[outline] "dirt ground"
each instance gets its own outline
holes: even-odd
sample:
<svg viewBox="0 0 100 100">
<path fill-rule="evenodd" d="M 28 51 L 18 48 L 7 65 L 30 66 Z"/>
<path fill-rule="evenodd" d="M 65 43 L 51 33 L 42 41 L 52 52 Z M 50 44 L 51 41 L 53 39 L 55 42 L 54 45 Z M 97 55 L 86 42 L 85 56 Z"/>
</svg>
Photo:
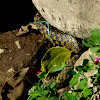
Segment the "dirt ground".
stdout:
<svg viewBox="0 0 100 100">
<path fill-rule="evenodd" d="M 18 32 L 20 27 L 23 26 L 27 25 L 29 22 L 33 22 L 34 16 L 35 15 L 37 11 L 33 3 L 32 4 L 32 0 L 14 0 L 16 1 L 10 0 L 12 1 L 1 2 L 2 7 L 1 8 L 0 13 L 1 11 L 0 18 L 0 100 L 27 100 L 27 95 L 28 91 L 32 86 L 34 82 L 37 78 L 36 76 L 36 72 L 40 69 L 41 65 L 40 66 L 41 59 L 46 51 L 46 46 L 45 41 L 46 43 L 44 36 L 39 33 L 38 31 L 36 32 L 31 32 L 28 34 L 22 36 L 16 37 L 16 35 Z"/>
<path fill-rule="evenodd" d="M 26 99 L 21 99 L 26 97 L 24 96 L 27 95 L 28 90 L 29 89 L 32 85 L 29 81 L 27 81 L 26 77 L 28 77 L 28 80 L 36 80 L 36 71 L 39 69 L 35 66 L 40 67 L 40 61 L 42 57 L 45 52 L 43 49 L 44 48 L 45 40 L 44 36 L 40 34 L 31 33 L 21 36 L 16 37 L 17 32 L 18 34 L 19 29 L 15 29 L 17 30 L 7 31 L 9 32 L 4 32 L 0 34 L 0 51 L 1 49 L 0 58 L 0 88 L 1 100 L 26 100 Z M 26 93 L 23 97 L 23 91 L 25 92 L 26 91 Z M 25 87 L 29 87 L 27 88 L 25 91 Z M 17 94 L 16 92 L 17 90 Z M 22 97 L 20 97 L 21 95 Z"/>
</svg>

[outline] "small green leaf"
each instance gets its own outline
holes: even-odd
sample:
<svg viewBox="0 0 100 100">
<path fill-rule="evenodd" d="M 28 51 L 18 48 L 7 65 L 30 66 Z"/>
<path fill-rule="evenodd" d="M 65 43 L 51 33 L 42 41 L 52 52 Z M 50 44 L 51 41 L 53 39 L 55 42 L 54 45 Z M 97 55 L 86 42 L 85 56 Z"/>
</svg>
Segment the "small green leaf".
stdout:
<svg viewBox="0 0 100 100">
<path fill-rule="evenodd" d="M 86 47 L 90 47 L 93 46 L 89 44 L 83 40 L 82 39 L 82 44 L 86 46 Z"/>
<path fill-rule="evenodd" d="M 100 86 L 100 74 L 97 78 L 97 82 Z"/>
<path fill-rule="evenodd" d="M 94 61 L 91 55 L 89 53 L 89 57 L 90 57 L 92 62 L 94 63 Z"/>
<path fill-rule="evenodd" d="M 46 76 L 47 77 L 49 73 L 53 73 L 59 71 L 61 71 L 65 66 L 66 68 L 66 64 L 64 62 L 61 67 L 59 66 L 55 66 L 51 67 L 51 68 L 46 75 L 45 78 L 46 80 Z"/>
<path fill-rule="evenodd" d="M 100 57 L 100 52 L 99 52 L 95 54 L 98 55 L 96 56 Z"/>
<path fill-rule="evenodd" d="M 84 67 L 82 66 L 76 66 L 76 70 L 81 73 L 82 72 L 83 72 Z"/>
<path fill-rule="evenodd" d="M 34 84 L 36 84 L 36 86 L 40 86 L 42 84 L 39 82 Z"/>
<path fill-rule="evenodd" d="M 78 79 L 80 75 L 78 72 L 77 74 L 75 74 L 72 78 L 69 83 L 71 87 L 72 86 L 73 86 L 77 84 L 78 83 Z"/>
<path fill-rule="evenodd" d="M 89 60 L 88 59 L 84 59 L 83 62 L 82 66 L 83 65 L 84 66 L 88 66 L 89 62 L 88 64 Z"/>
<path fill-rule="evenodd" d="M 94 66 L 94 64 L 90 65 L 89 66 L 89 70 L 93 70 Z"/>
<path fill-rule="evenodd" d="M 100 62 L 98 62 L 98 65 L 100 69 Z"/>
<path fill-rule="evenodd" d="M 75 71 L 71 70 L 70 69 L 67 73 L 67 74 L 72 75 L 73 75 L 77 74 Z"/>
<path fill-rule="evenodd" d="M 95 46 L 95 44 L 93 43 L 94 42 L 89 39 L 87 39 L 87 43 L 92 46 Z"/>
<path fill-rule="evenodd" d="M 80 100 L 80 96 L 78 95 L 74 96 L 76 97 L 76 100 Z"/>
<path fill-rule="evenodd" d="M 100 35 L 100 29 L 96 28 L 92 30 L 91 33 L 91 34 L 96 36 Z"/>
<path fill-rule="evenodd" d="M 83 90 L 87 85 L 87 78 L 83 78 L 85 79 L 82 79 L 79 83 L 78 89 Z"/>
<path fill-rule="evenodd" d="M 91 39 L 94 43 L 96 45 L 100 45 L 100 33 L 94 33 L 96 34 L 92 34 Z"/>
<path fill-rule="evenodd" d="M 100 75 L 100 68 L 98 68 L 98 72 Z"/>
<path fill-rule="evenodd" d="M 100 29 L 96 28 L 92 30 L 91 33 L 92 34 L 91 39 L 95 44 L 95 45 L 99 45 L 100 43 Z"/>
<path fill-rule="evenodd" d="M 46 74 L 46 72 L 40 72 L 42 73 L 38 74 L 39 79 L 40 78 L 44 78 Z"/>
<path fill-rule="evenodd" d="M 64 61 L 61 66 L 56 66 L 56 64 L 53 68 L 52 66 L 51 69 L 50 68 L 49 73 L 53 73 L 59 71 L 61 71 L 65 66 L 66 68 L 66 65 Z"/>
<path fill-rule="evenodd" d="M 100 47 L 96 46 L 97 47 L 90 47 L 90 51 L 94 53 L 97 53 L 100 49 Z"/>
<path fill-rule="evenodd" d="M 66 62 L 71 55 L 71 51 L 65 48 L 61 47 L 53 47 L 51 48 L 46 52 L 41 61 L 41 64 L 43 71 L 50 70 L 52 67 L 57 66 L 61 66 L 63 62 Z"/>
<path fill-rule="evenodd" d="M 50 92 L 48 90 L 44 90 L 43 93 L 44 97 L 45 96 Z"/>
<path fill-rule="evenodd" d="M 58 99 L 55 95 L 54 97 L 50 97 L 50 99 L 48 100 L 58 100 Z"/>
<path fill-rule="evenodd" d="M 55 87 L 57 83 L 58 82 L 53 82 L 49 84 L 49 86 L 51 89 Z"/>
<path fill-rule="evenodd" d="M 100 46 L 100 35 L 99 35 L 96 40 L 98 41 L 96 41 L 98 46 L 99 44 Z"/>
<path fill-rule="evenodd" d="M 93 35 L 92 34 L 91 39 L 96 46 L 96 40 L 97 42 L 96 38 L 97 40 L 97 36 Z"/>
<path fill-rule="evenodd" d="M 27 100 L 33 100 L 34 98 L 35 97 L 29 96 Z"/>
<path fill-rule="evenodd" d="M 31 96 L 35 98 L 39 96 L 41 96 L 41 94 L 37 91 L 33 91 L 30 93 L 30 97 Z"/>
<path fill-rule="evenodd" d="M 66 92 L 64 92 L 65 100 L 76 100 L 75 96 L 70 93 Z"/>
<path fill-rule="evenodd" d="M 88 95 L 87 98 L 88 100 L 92 100 L 91 99 Z"/>
<path fill-rule="evenodd" d="M 48 100 L 48 98 L 44 97 L 40 97 L 35 100 Z"/>
<path fill-rule="evenodd" d="M 92 91 L 89 89 L 84 89 L 83 91 L 83 95 L 85 96 L 86 99 L 87 96 L 92 94 Z"/>
<path fill-rule="evenodd" d="M 78 92 L 75 90 L 71 90 L 73 95 L 76 96 Z"/>
<path fill-rule="evenodd" d="M 37 88 L 37 86 L 35 85 L 30 89 L 33 91 L 35 91 Z"/>
<path fill-rule="evenodd" d="M 37 91 L 33 91 L 29 93 L 31 94 L 30 95 L 34 94 L 39 95 L 39 92 Z"/>
<path fill-rule="evenodd" d="M 38 86 L 38 90 L 40 94 L 42 92 L 42 88 Z"/>
<path fill-rule="evenodd" d="M 40 86 L 42 90 L 43 90 L 47 87 L 43 84 Z"/>
<path fill-rule="evenodd" d="M 97 72 L 95 75 L 97 78 L 100 74 L 100 73 Z"/>
</svg>

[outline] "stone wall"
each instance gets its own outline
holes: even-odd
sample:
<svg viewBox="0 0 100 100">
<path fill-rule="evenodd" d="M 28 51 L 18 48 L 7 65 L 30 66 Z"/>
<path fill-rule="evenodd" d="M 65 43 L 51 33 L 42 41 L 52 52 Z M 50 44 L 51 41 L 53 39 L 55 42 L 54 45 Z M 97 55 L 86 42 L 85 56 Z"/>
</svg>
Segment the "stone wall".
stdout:
<svg viewBox="0 0 100 100">
<path fill-rule="evenodd" d="M 90 33 L 91 29 L 98 28 L 100 28 L 99 24 L 100 22 L 100 0 L 32 0 L 33 4 L 35 5 L 38 10 L 47 21 L 52 25 L 60 30 L 64 31 L 65 32 L 69 32 L 70 34 L 79 38 L 86 38 L 90 36 Z"/>
</svg>

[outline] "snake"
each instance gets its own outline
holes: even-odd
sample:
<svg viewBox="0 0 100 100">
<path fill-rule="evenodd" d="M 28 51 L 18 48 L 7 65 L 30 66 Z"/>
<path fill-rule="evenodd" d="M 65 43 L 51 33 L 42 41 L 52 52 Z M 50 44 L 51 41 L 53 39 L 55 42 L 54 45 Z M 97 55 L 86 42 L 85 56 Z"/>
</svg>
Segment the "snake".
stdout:
<svg viewBox="0 0 100 100">
<path fill-rule="evenodd" d="M 40 32 L 41 33 L 52 43 L 54 43 L 58 45 L 66 48 L 72 51 L 75 55 L 71 57 L 66 61 L 67 65 L 67 67 L 66 67 L 61 71 L 59 75 L 58 80 L 57 86 L 58 88 L 63 86 L 63 85 L 68 83 L 68 78 L 69 80 L 70 76 L 67 72 L 73 69 L 73 67 L 72 67 L 75 63 L 76 61 L 79 57 L 80 47 L 79 49 L 79 44 L 76 39 L 76 38 L 71 35 L 67 33 L 62 32 L 64 31 L 58 30 L 58 29 L 54 27 L 49 24 L 49 39 L 48 36 L 48 28 L 46 24 L 47 23 L 37 23 L 36 26 L 37 28 Z M 56 82 L 57 80 L 57 76 L 48 75 L 47 79 L 45 81 L 46 85 L 50 84 L 52 82 Z M 45 21 L 45 20 L 40 13 L 37 13 L 34 17 L 34 22 L 38 22 Z"/>
</svg>

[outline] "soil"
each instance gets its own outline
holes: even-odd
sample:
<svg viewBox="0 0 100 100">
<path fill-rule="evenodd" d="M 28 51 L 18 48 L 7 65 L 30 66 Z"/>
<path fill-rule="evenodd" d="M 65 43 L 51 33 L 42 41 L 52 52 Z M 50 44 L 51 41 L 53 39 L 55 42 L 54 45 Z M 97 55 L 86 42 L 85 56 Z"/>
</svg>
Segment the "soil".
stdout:
<svg viewBox="0 0 100 100">
<path fill-rule="evenodd" d="M 36 70 L 39 68 L 35 69 L 37 68 L 34 69 L 35 65 L 36 66 L 40 67 L 40 63 L 39 63 L 41 59 L 45 52 L 43 49 L 44 47 L 45 49 L 45 40 L 44 36 L 40 34 L 30 33 L 22 36 L 16 37 L 17 32 L 18 34 L 19 29 L 15 29 L 17 30 L 14 30 L 6 32 L 2 32 L 0 35 L 0 49 L 3 49 L 4 51 L 4 52 L 0 54 L 0 95 L 2 92 L 2 97 L 1 95 L 2 100 L 5 100 L 5 97 L 10 99 L 7 100 L 16 100 L 20 97 L 22 93 L 19 95 L 17 95 L 17 97 L 13 95 L 11 95 L 13 90 L 13 94 L 15 90 L 14 90 L 19 83 L 20 83 L 23 87 L 22 82 L 26 83 L 27 82 L 23 81 L 24 79 L 26 74 L 30 77 L 31 73 L 28 72 L 31 70 L 29 70 L 32 66 L 31 72 L 34 73 L 33 75 L 35 78 Z M 23 72 L 20 70 L 25 70 L 24 74 L 18 75 L 17 78 L 13 76 L 16 76 L 16 72 L 17 73 Z M 11 92 L 10 97 L 7 92 L 8 91 L 10 90 L 9 94 Z M 19 77 L 20 81 L 14 81 L 18 79 Z M 30 68 L 26 70 L 25 68 Z M 19 88 L 18 94 L 20 90 L 21 91 Z M 25 100 L 23 99 L 18 99 L 21 100 Z M 31 75 L 31 77 L 32 79 L 33 77 Z M 12 87 L 13 89 L 9 88 Z M 27 88 L 30 89 L 30 88 L 31 87 Z M 28 94 L 23 94 L 26 95 Z M 29 85 L 29 82 L 28 83 Z M 8 88 L 5 88 L 6 87 Z M 12 98 L 13 97 L 15 98 Z"/>
<path fill-rule="evenodd" d="M 3 2 L 0 4 L 4 6 L 2 8 L 1 6 L 0 23 L 0 53 L 1 51 L 2 50 L 4 50 L 4 52 L 0 54 L 0 100 L 27 100 L 28 95 L 28 91 L 33 85 L 37 78 L 36 74 L 39 69 L 40 71 L 41 64 L 41 60 L 44 54 L 47 50 L 49 47 L 47 46 L 48 44 L 47 40 L 44 37 L 44 36 L 37 31 L 33 31 L 28 33 L 28 34 L 20 36 L 16 36 L 21 26 L 25 26 L 30 23 L 28 22 L 33 22 L 34 16 L 37 12 L 37 11 L 33 3 L 32 4 L 32 0 L 20 0 L 22 1 L 16 0 L 14 1 L 10 0 L 12 1 Z"/>
</svg>

